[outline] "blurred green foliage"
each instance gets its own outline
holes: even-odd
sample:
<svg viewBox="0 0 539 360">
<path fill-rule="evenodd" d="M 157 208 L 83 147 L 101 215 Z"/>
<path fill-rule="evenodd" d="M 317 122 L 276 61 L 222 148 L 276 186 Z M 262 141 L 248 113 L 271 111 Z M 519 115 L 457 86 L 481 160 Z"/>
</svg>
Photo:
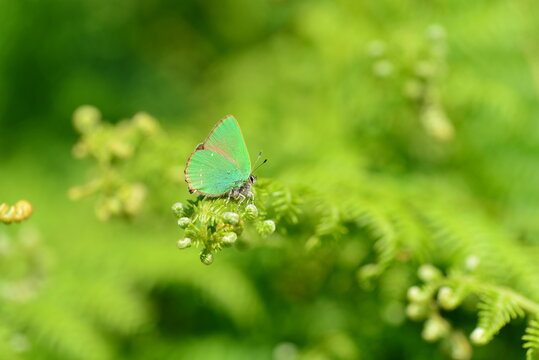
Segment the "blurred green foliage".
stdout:
<svg viewBox="0 0 539 360">
<path fill-rule="evenodd" d="M 158 0 L 151 2 L 88 0 L 76 1 L 0 1 L 0 203 L 14 204 L 24 198 L 35 208 L 32 217 L 19 224 L 0 224 L 0 359 L 519 359 L 539 357 L 539 161 L 539 5 L 531 1 L 476 1 L 228 0 L 219 2 Z M 271 160 L 261 169 L 256 206 L 277 224 L 274 234 L 264 238 L 247 227 L 239 242 L 217 254 L 211 267 L 200 264 L 200 249 L 176 250 L 176 241 L 185 237 L 170 210 L 172 204 L 196 199 L 188 193 L 182 172 L 187 157 L 218 119 L 230 112 L 238 118 L 252 156 L 260 150 Z M 216 200 L 202 210 L 195 205 L 189 217 L 206 210 L 219 221 L 227 221 Z M 193 243 L 209 244 L 196 227 Z"/>
</svg>

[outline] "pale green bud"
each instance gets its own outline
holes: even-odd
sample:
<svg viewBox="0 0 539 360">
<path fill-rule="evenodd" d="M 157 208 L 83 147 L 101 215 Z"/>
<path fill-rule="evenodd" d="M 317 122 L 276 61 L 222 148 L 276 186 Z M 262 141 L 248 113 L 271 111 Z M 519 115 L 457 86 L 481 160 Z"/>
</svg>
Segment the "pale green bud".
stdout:
<svg viewBox="0 0 539 360">
<path fill-rule="evenodd" d="M 471 255 L 467 257 L 465 261 L 465 266 L 468 271 L 472 271 L 476 269 L 479 266 L 480 262 L 480 258 L 476 255 Z"/>
<path fill-rule="evenodd" d="M 460 331 L 455 331 L 451 333 L 450 341 L 451 349 L 451 353 L 452 359 L 457 360 L 470 360 L 472 357 L 472 348 L 466 336 Z"/>
<path fill-rule="evenodd" d="M 101 113 L 96 107 L 88 105 L 83 105 L 76 109 L 73 115 L 73 122 L 75 129 L 81 133 L 88 133 L 98 125 L 101 120 Z"/>
<path fill-rule="evenodd" d="M 427 307 L 423 304 L 415 303 L 411 303 L 407 305 L 406 309 L 406 313 L 407 317 L 414 321 L 419 321 L 424 319 L 427 315 Z"/>
<path fill-rule="evenodd" d="M 275 231 L 276 227 L 274 221 L 270 220 L 266 220 L 259 224 L 258 229 L 257 229 L 260 235 L 265 236 L 272 234 Z"/>
<path fill-rule="evenodd" d="M 418 275 L 421 280 L 425 282 L 430 282 L 441 278 L 442 274 L 440 270 L 430 264 L 425 264 L 420 266 L 418 270 Z"/>
<path fill-rule="evenodd" d="M 111 151 L 115 156 L 119 158 L 124 159 L 128 158 L 132 156 L 134 152 L 134 150 L 133 146 L 127 143 L 120 140 L 114 140 L 108 144 Z"/>
<path fill-rule="evenodd" d="M 144 112 L 140 112 L 134 115 L 133 120 L 137 128 L 141 130 L 144 134 L 149 135 L 153 135 L 159 131 L 159 124 L 155 118 Z"/>
<path fill-rule="evenodd" d="M 105 205 L 110 214 L 114 214 L 115 215 L 119 214 L 122 210 L 123 206 L 122 201 L 116 196 L 112 197 L 111 197 L 106 200 Z"/>
<path fill-rule="evenodd" d="M 442 318 L 437 316 L 429 318 L 425 323 L 422 333 L 423 339 L 428 342 L 434 342 L 448 334 L 449 328 L 449 324 Z"/>
<path fill-rule="evenodd" d="M 183 249 L 188 248 L 192 245 L 192 242 L 190 238 L 184 238 L 177 241 L 177 246 L 179 249 Z"/>
<path fill-rule="evenodd" d="M 239 223 L 240 219 L 239 215 L 237 213 L 231 212 L 225 212 L 222 217 L 225 223 L 235 225 Z"/>
<path fill-rule="evenodd" d="M 487 343 L 488 341 L 485 330 L 484 328 L 479 327 L 475 329 L 474 329 L 470 336 L 471 341 L 475 344 L 478 345 L 483 345 Z"/>
<path fill-rule="evenodd" d="M 422 111 L 421 116 L 421 121 L 423 126 L 428 134 L 439 140 L 446 141 L 451 140 L 454 136 L 455 131 L 454 127 L 452 123 L 448 118 L 444 110 L 440 106 L 430 105 L 425 107 Z"/>
<path fill-rule="evenodd" d="M 447 286 L 444 286 L 439 289 L 438 293 L 437 300 L 441 307 L 446 310 L 451 310 L 455 308 L 459 303 L 459 299 L 456 295 L 453 289 Z"/>
<path fill-rule="evenodd" d="M 237 238 L 237 234 L 233 232 L 232 232 L 225 234 L 221 239 L 224 243 L 228 244 L 232 244 L 236 242 Z"/>
<path fill-rule="evenodd" d="M 180 228 L 184 229 L 191 223 L 191 219 L 187 217 L 182 217 L 178 219 L 178 222 L 177 222 Z"/>
<path fill-rule="evenodd" d="M 172 210 L 174 214 L 178 217 L 181 217 L 184 213 L 185 209 L 183 204 L 179 202 L 172 205 Z"/>
<path fill-rule="evenodd" d="M 422 291 L 420 287 L 416 286 L 413 286 L 409 288 L 407 292 L 407 296 L 410 302 L 414 302 L 419 303 L 425 302 L 428 298 L 426 294 Z"/>
<path fill-rule="evenodd" d="M 205 249 L 200 253 L 200 259 L 202 263 L 206 265 L 210 265 L 212 264 L 214 259 L 213 255 L 209 250 Z"/>
<path fill-rule="evenodd" d="M 257 207 L 253 204 L 250 204 L 245 207 L 244 219 L 251 221 L 256 219 L 258 216 L 258 211 Z"/>
</svg>

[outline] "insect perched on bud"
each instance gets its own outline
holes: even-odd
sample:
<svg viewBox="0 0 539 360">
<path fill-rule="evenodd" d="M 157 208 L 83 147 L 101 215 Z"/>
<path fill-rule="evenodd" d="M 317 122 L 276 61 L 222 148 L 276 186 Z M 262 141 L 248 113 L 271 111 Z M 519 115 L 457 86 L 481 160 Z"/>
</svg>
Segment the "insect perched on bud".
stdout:
<svg viewBox="0 0 539 360">
<path fill-rule="evenodd" d="M 196 193 L 208 197 L 224 197 L 240 199 L 240 203 L 249 198 L 254 199 L 252 188 L 257 179 L 253 174 L 257 167 L 252 170 L 250 156 L 237 121 L 233 116 L 229 115 L 216 122 L 217 123 L 203 142 L 197 145 L 195 149 L 188 159 L 184 172 L 190 193 Z M 266 163 L 265 159 L 259 166 Z M 261 152 L 255 164 L 260 157 Z"/>
</svg>

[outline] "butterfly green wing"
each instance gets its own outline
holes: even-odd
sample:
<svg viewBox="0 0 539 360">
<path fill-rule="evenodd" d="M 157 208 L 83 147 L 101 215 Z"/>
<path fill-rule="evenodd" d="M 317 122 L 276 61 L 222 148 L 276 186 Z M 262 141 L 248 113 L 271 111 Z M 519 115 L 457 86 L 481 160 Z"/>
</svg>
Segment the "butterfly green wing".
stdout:
<svg viewBox="0 0 539 360">
<path fill-rule="evenodd" d="M 241 130 L 237 121 L 233 116 L 229 115 L 220 120 L 214 127 L 206 139 L 203 144 L 203 148 L 214 152 L 224 157 L 237 167 L 241 174 L 243 180 L 247 179 L 251 172 L 251 164 L 249 154 L 242 135 Z"/>
<path fill-rule="evenodd" d="M 239 125 L 234 117 L 229 115 L 218 122 L 211 131 L 206 139 L 203 143 L 199 144 L 188 160 L 185 170 L 186 182 L 188 183 L 190 192 L 197 192 L 203 195 L 210 196 L 220 196 L 241 185 L 243 181 L 247 180 L 251 172 L 251 165 L 249 155 Z"/>
<path fill-rule="evenodd" d="M 208 196 L 219 196 L 224 194 L 241 184 L 242 180 L 245 180 L 237 167 L 230 161 L 218 153 L 207 150 L 196 150 L 189 159 L 185 172 L 187 182 L 191 192 L 197 191 L 198 193 Z"/>
</svg>

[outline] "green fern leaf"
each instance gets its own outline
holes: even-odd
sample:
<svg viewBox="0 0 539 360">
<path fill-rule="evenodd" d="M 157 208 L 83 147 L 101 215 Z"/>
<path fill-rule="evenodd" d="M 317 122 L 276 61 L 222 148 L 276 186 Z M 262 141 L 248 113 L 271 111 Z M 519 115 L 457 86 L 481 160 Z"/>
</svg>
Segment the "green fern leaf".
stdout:
<svg viewBox="0 0 539 360">
<path fill-rule="evenodd" d="M 479 321 L 478 326 L 472 333 L 471 338 L 474 343 L 481 345 L 488 343 L 499 331 L 504 326 L 512 320 L 518 317 L 524 317 L 525 313 L 513 297 L 508 295 L 503 292 L 486 291 L 480 295 L 481 301 L 479 305 Z"/>
<path fill-rule="evenodd" d="M 528 349 L 526 355 L 528 360 L 535 360 L 539 359 L 539 320 L 534 319 L 529 322 L 525 335 L 521 338 L 526 341 L 523 346 L 524 348 Z"/>
</svg>

